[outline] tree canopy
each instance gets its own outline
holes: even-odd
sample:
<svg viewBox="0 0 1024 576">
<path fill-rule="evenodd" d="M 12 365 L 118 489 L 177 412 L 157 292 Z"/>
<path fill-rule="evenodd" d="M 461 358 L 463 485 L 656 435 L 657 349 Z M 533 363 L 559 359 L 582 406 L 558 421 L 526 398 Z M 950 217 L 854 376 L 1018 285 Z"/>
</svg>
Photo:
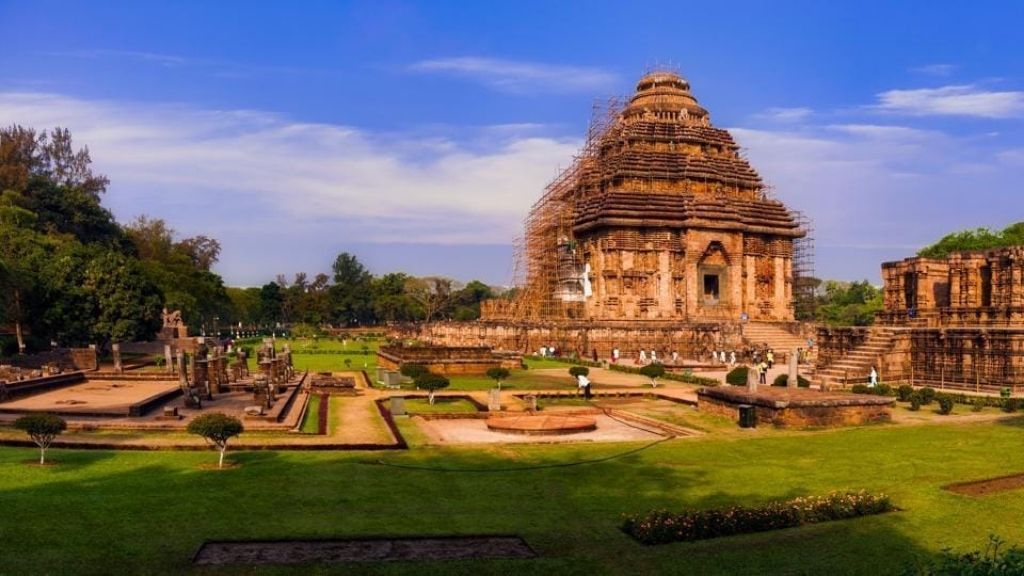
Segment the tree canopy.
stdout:
<svg viewBox="0 0 1024 576">
<path fill-rule="evenodd" d="M 918 252 L 918 256 L 932 258 L 944 258 L 954 252 L 961 251 L 989 249 L 1017 245 L 1024 245 L 1024 222 L 1017 222 L 997 231 L 982 227 L 971 230 L 963 230 L 946 235 L 937 242 L 923 248 Z"/>
</svg>

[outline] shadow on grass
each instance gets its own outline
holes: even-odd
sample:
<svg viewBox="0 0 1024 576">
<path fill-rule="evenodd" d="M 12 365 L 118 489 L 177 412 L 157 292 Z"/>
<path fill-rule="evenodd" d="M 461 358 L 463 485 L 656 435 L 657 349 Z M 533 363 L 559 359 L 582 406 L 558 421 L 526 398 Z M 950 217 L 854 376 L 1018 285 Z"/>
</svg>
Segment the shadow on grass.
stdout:
<svg viewBox="0 0 1024 576">
<path fill-rule="evenodd" d="M 657 509 L 705 508 L 730 504 L 749 504 L 810 494 L 797 480 L 777 487 L 758 485 L 758 478 L 708 491 L 710 462 L 694 462 L 664 445 L 595 464 L 567 465 L 577 461 L 613 455 L 643 446 L 636 443 L 554 446 L 500 446 L 489 450 L 445 448 L 398 453 L 378 453 L 229 451 L 227 458 L 241 465 L 226 474 L 200 467 L 217 462 L 215 451 L 143 453 L 59 450 L 57 457 L 69 463 L 60 475 L 27 469 L 13 478 L 0 473 L 0 504 L 5 512 L 0 534 L 5 544 L 0 573 L 46 573 L 80 569 L 81 573 L 183 573 L 191 570 L 191 555 L 208 539 L 278 539 L 383 536 L 519 534 L 541 555 L 530 561 L 477 561 L 362 564 L 348 569 L 366 574 L 429 573 L 458 574 L 651 574 L 684 572 L 698 574 L 896 574 L 907 559 L 926 555 L 901 530 L 898 514 L 694 543 L 650 547 L 639 545 L 619 530 L 622 514 Z M 474 473 L 384 467 L 380 461 L 453 468 L 474 468 Z M 2 466 L 31 456 L 31 449 L 1 449 Z M 306 574 L 310 567 L 267 567 L 267 573 Z M 505 470 L 525 465 L 548 466 L 530 471 Z"/>
</svg>

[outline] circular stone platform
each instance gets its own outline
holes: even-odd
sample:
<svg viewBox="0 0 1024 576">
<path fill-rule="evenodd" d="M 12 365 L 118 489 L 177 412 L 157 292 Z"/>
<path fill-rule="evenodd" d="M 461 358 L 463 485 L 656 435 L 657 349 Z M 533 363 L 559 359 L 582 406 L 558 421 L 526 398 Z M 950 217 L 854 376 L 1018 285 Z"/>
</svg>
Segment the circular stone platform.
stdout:
<svg viewBox="0 0 1024 576">
<path fill-rule="evenodd" d="M 492 431 L 513 434 L 536 435 L 558 435 L 573 434 L 593 431 L 597 427 L 595 418 L 581 416 L 535 415 L 524 415 L 522 416 L 505 416 L 488 418 L 486 422 L 488 428 Z"/>
</svg>

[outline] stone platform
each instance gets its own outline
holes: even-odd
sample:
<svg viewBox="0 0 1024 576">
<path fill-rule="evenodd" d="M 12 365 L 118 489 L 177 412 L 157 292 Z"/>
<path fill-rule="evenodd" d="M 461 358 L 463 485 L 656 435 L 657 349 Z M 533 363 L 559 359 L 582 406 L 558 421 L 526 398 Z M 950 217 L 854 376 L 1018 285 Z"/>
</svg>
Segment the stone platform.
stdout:
<svg viewBox="0 0 1024 576">
<path fill-rule="evenodd" d="M 521 416 L 494 417 L 486 419 L 487 428 L 493 431 L 512 434 L 537 435 L 561 435 L 581 433 L 595 430 L 597 425 L 594 418 L 583 416 L 572 416 L 525 415 Z"/>
<path fill-rule="evenodd" d="M 13 413 L 36 412 L 45 412 L 63 415 L 136 417 L 141 416 L 180 394 L 180 385 L 175 381 L 163 381 L 141 380 L 137 381 L 115 380 L 99 380 L 90 378 L 83 382 L 25 397 L 0 404 L 0 412 Z"/>
<path fill-rule="evenodd" d="M 755 407 L 758 424 L 771 425 L 779 427 L 839 427 L 891 421 L 891 411 L 895 398 L 860 394 L 823 392 L 809 389 L 772 387 L 760 387 L 752 394 L 746 387 L 723 386 L 711 388 L 704 388 L 698 391 L 698 411 L 721 415 L 738 421 L 740 405 L 749 405 Z"/>
</svg>

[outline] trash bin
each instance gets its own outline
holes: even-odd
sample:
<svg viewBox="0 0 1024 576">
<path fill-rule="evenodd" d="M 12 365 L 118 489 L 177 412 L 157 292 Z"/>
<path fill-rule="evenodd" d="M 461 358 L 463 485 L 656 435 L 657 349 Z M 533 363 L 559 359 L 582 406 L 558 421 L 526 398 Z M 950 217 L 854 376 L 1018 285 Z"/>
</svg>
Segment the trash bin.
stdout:
<svg viewBox="0 0 1024 576">
<path fill-rule="evenodd" d="M 756 407 L 752 405 L 742 404 L 738 406 L 739 414 L 739 424 L 741 428 L 752 428 L 756 427 L 757 420 L 756 411 Z"/>
</svg>

